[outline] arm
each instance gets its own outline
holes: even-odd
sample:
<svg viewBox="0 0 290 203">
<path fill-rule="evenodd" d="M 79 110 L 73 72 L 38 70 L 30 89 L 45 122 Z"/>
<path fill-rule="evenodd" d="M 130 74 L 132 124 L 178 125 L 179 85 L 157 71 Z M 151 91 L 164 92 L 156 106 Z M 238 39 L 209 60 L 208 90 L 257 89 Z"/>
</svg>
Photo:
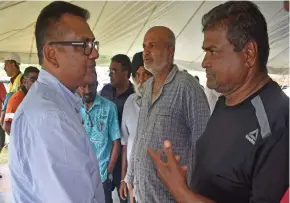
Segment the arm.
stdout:
<svg viewBox="0 0 290 203">
<path fill-rule="evenodd" d="M 125 103 L 124 105 L 122 117 L 121 128 L 121 136 L 122 154 L 122 165 L 121 176 L 121 180 L 124 180 L 126 175 L 127 169 L 127 146 L 128 142 L 129 134 L 127 126 L 127 110 L 130 108 L 129 103 L 129 99 L 131 98 L 128 98 Z"/>
<path fill-rule="evenodd" d="M 6 133 L 10 135 L 11 124 L 14 117 L 16 111 L 18 107 L 22 100 L 20 101 L 18 97 L 17 99 L 17 92 L 13 94 L 9 100 L 8 100 L 5 114 L 4 119 L 3 125 L 3 129 Z"/>
<path fill-rule="evenodd" d="M 122 145 L 122 165 L 121 176 L 121 180 L 124 180 L 126 175 L 127 169 L 127 145 Z"/>
<path fill-rule="evenodd" d="M 112 173 L 115 167 L 116 162 L 118 158 L 120 149 L 120 133 L 118 121 L 117 109 L 115 105 L 114 104 L 110 110 L 109 117 L 110 124 L 108 125 L 110 126 L 109 133 L 110 138 L 113 142 L 113 145 L 109 163 L 108 165 L 108 169 L 109 173 Z"/>
<path fill-rule="evenodd" d="M 194 163 L 195 151 L 195 146 L 198 139 L 203 133 L 206 127 L 210 114 L 209 106 L 204 92 L 199 84 L 191 83 L 192 87 L 188 86 L 188 85 L 184 87 L 184 91 L 182 97 L 183 109 L 186 125 L 190 130 L 190 136 L 187 141 L 191 143 L 191 151 L 189 152 L 189 156 L 192 159 L 187 162 L 188 166 L 188 170 L 187 177 L 188 184 L 191 184 Z"/>
<path fill-rule="evenodd" d="M 178 162 L 180 158 L 175 157 L 172 150 L 172 144 L 168 141 L 164 141 L 164 150 L 166 157 L 167 162 L 164 163 L 161 158 L 161 151 L 155 152 L 148 148 L 147 151 L 149 155 L 157 169 L 158 175 L 165 186 L 167 187 L 178 203 L 215 203 L 215 202 L 205 197 L 198 194 L 192 192 L 187 185 L 186 179 L 186 175 L 187 167 L 185 166 L 179 166 Z"/>
<path fill-rule="evenodd" d="M 76 129 L 82 126 L 71 122 L 67 115 L 61 112 L 45 112 L 46 114 L 39 117 L 36 129 L 35 124 L 28 118 L 24 118 L 25 125 L 20 125 L 17 117 L 12 124 L 12 128 L 11 137 L 17 135 L 17 140 L 20 136 L 25 142 L 20 143 L 21 147 L 17 148 L 14 144 L 11 146 L 16 155 L 23 149 L 26 164 L 23 164 L 23 169 L 22 173 L 26 174 L 27 178 L 32 178 L 33 186 L 37 192 L 33 195 L 43 202 L 81 203 L 79 202 L 90 203 L 104 203 L 104 195 L 102 183 L 99 172 L 97 160 L 93 159 L 94 153 L 87 137 L 79 134 L 81 131 Z"/>
<path fill-rule="evenodd" d="M 258 148 L 253 162 L 254 164 L 253 171 L 252 192 L 252 196 L 249 203 L 259 203 L 266 202 L 270 203 L 279 202 L 289 187 L 289 127 L 285 128 L 286 129 L 274 132 L 266 139 L 264 144 Z M 250 166 L 253 166 L 251 163 Z"/>
<path fill-rule="evenodd" d="M 9 135 L 10 135 L 11 125 L 11 121 L 4 121 L 3 128 L 4 131 Z"/>
<path fill-rule="evenodd" d="M 5 111 L 1 111 L 0 120 L 0 124 L 3 129 L 4 127 L 4 121 L 5 115 Z"/>
</svg>

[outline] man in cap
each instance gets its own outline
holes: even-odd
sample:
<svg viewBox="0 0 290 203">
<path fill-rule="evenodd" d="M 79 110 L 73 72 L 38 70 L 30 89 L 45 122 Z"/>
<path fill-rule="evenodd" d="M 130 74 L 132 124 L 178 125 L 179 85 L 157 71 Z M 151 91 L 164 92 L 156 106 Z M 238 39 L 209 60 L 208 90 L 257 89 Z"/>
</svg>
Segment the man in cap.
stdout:
<svg viewBox="0 0 290 203">
<path fill-rule="evenodd" d="M 202 17 L 202 21 L 204 36 L 203 47 L 205 55 L 202 65 L 206 70 L 207 76 L 207 86 L 222 94 L 218 100 L 204 132 L 197 142 L 196 149 L 196 163 L 192 176 L 193 184 L 188 187 L 185 178 L 185 172 L 189 165 L 180 167 L 177 162 L 182 156 L 176 160 L 173 153 L 177 153 L 176 145 L 165 140 L 164 147 L 167 161 L 164 163 L 158 153 L 155 153 L 148 149 L 150 155 L 157 168 L 160 177 L 166 187 L 171 191 L 177 202 L 184 203 L 202 202 L 207 203 L 243 203 L 247 202 L 254 203 L 279 203 L 289 186 L 289 99 L 281 89 L 278 84 L 271 79 L 267 72 L 267 64 L 269 53 L 269 44 L 266 20 L 256 5 L 249 1 L 229 1 L 214 8 Z"/>
<path fill-rule="evenodd" d="M 1 127 L 4 128 L 4 121 L 7 104 L 9 100 L 13 93 L 17 91 L 21 84 L 21 80 L 22 74 L 20 70 L 20 62 L 21 64 L 20 56 L 16 53 L 10 53 L 4 58 L 4 62 L 5 64 L 4 69 L 8 77 L 10 77 L 10 81 L 8 85 L 8 90 L 1 109 L 0 122 Z M 1 136 L 1 142 L 5 144 L 5 137 Z M 1 147 L 0 145 L 0 148 L 4 147 L 3 146 Z"/>
<path fill-rule="evenodd" d="M 132 149 L 134 140 L 137 132 L 138 119 L 141 102 L 141 98 L 144 92 L 143 83 L 147 81 L 153 75 L 149 71 L 144 68 L 143 57 L 143 52 L 139 52 L 133 56 L 132 65 L 132 77 L 133 75 L 135 93 L 130 95 L 126 101 L 124 105 L 121 127 L 121 133 L 122 155 L 122 172 L 121 177 L 120 196 L 124 201 L 128 196 L 127 191 L 127 187 L 125 181 L 124 181 L 131 154 Z M 133 199 L 133 194 L 130 194 L 130 198 Z"/>
</svg>

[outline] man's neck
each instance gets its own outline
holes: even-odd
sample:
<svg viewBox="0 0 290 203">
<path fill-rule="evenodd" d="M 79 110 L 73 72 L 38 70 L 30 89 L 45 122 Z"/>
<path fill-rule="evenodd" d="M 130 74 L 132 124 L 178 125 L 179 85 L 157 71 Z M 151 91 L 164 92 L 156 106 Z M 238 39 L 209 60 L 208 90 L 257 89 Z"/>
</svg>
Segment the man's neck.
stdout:
<svg viewBox="0 0 290 203">
<path fill-rule="evenodd" d="M 116 88 L 116 96 L 118 96 L 122 94 L 129 88 L 130 84 L 129 80 L 127 80 L 127 81 L 122 84 L 121 84 L 117 87 Z"/>
<path fill-rule="evenodd" d="M 270 78 L 267 73 L 262 73 L 264 74 L 259 73 L 258 75 L 253 76 L 246 81 L 242 86 L 233 92 L 227 95 L 225 95 L 226 99 L 226 105 L 231 106 L 237 105 L 238 104 L 242 102 L 250 96 L 256 92 L 260 89 L 267 83 L 270 81 Z"/>
<path fill-rule="evenodd" d="M 92 106 L 94 102 L 87 103 L 85 102 L 86 111 L 87 110 L 89 110 Z"/>
<path fill-rule="evenodd" d="M 173 67 L 173 64 L 169 64 L 160 72 L 152 74 L 154 75 L 154 85 L 159 86 L 163 86 L 167 78 Z"/>
</svg>

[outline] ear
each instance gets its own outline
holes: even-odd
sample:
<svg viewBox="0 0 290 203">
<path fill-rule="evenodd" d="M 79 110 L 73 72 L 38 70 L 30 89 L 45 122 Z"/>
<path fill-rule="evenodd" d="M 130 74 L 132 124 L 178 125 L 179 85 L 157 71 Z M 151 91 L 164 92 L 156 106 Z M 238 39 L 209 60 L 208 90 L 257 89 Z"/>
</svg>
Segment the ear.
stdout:
<svg viewBox="0 0 290 203">
<path fill-rule="evenodd" d="M 248 68 L 252 68 L 256 62 L 258 55 L 257 43 L 255 41 L 251 41 L 249 42 L 244 46 L 243 51 L 244 56 L 245 60 L 245 66 Z"/>
<path fill-rule="evenodd" d="M 172 57 L 174 57 L 175 49 L 174 47 L 170 46 L 169 49 L 169 55 Z"/>
<path fill-rule="evenodd" d="M 59 67 L 59 64 L 56 57 L 56 51 L 54 47 L 49 45 L 45 44 L 43 48 L 43 56 L 44 60 L 42 61 L 46 61 L 45 60 L 50 64 L 51 64 L 52 67 L 57 68 Z"/>
</svg>

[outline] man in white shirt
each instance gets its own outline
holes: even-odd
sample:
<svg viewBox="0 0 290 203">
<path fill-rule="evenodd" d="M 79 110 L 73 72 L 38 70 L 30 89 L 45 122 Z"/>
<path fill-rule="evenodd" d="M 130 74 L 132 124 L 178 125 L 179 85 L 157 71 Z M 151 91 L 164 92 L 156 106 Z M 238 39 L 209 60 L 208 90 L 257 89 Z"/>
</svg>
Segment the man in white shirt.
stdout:
<svg viewBox="0 0 290 203">
<path fill-rule="evenodd" d="M 131 155 L 132 146 L 136 135 L 136 129 L 137 129 L 139 113 L 141 101 L 141 97 L 143 93 L 143 83 L 149 79 L 153 75 L 149 71 L 144 68 L 143 59 L 143 52 L 139 52 L 134 55 L 132 62 L 132 72 L 134 83 L 135 94 L 130 95 L 126 101 L 124 105 L 123 116 L 122 114 L 121 133 L 122 155 L 122 172 L 121 176 L 122 180 L 121 179 L 120 194 L 121 197 L 124 201 L 128 197 L 127 188 L 126 184 L 124 180 L 129 162 L 129 159 Z M 133 197 L 133 195 L 130 195 L 130 198 Z"/>
</svg>

